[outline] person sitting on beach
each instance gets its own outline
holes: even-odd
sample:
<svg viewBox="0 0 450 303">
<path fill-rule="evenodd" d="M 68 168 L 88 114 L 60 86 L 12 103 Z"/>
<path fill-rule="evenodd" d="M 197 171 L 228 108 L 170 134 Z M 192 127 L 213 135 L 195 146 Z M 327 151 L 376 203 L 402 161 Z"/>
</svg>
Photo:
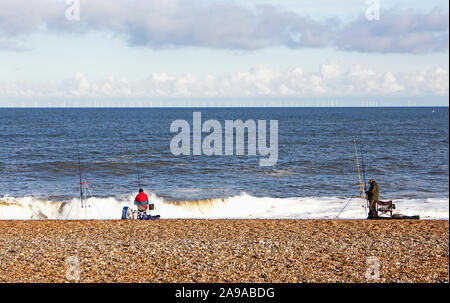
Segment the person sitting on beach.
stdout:
<svg viewBox="0 0 450 303">
<path fill-rule="evenodd" d="M 149 199 L 147 195 L 148 194 L 145 194 L 143 189 L 139 189 L 139 193 L 136 197 L 134 203 L 134 205 L 137 205 L 137 208 L 138 212 L 145 213 L 146 213 L 149 203 Z"/>
<path fill-rule="evenodd" d="M 369 215 L 368 213 L 369 218 L 373 218 L 378 216 L 377 207 L 377 202 L 379 199 L 379 187 L 375 180 L 371 179 L 369 182 L 369 188 L 366 192 L 368 201 L 369 201 Z"/>
</svg>

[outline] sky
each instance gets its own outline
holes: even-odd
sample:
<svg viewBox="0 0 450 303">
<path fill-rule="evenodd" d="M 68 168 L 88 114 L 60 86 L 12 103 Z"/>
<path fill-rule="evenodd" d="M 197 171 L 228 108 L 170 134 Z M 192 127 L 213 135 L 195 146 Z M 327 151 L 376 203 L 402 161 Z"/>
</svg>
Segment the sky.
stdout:
<svg viewBox="0 0 450 303">
<path fill-rule="evenodd" d="M 0 106 L 194 106 L 198 105 L 217 106 L 238 105 L 269 106 L 424 105 L 448 105 L 449 87 L 449 7 L 447 1 L 379 0 L 269 1 L 257 0 L 235 1 L 213 0 L 208 1 L 192 0 L 0 0 Z"/>
</svg>

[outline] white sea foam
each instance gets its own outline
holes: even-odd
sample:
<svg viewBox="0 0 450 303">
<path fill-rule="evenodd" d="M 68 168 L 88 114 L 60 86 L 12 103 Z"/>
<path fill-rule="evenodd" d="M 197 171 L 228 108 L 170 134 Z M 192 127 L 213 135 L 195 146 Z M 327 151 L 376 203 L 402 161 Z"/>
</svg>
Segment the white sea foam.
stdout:
<svg viewBox="0 0 450 303">
<path fill-rule="evenodd" d="M 163 218 L 186 218 L 209 219 L 232 218 L 247 218 L 280 219 L 284 218 L 305 219 L 335 219 L 339 213 L 339 219 L 362 219 L 366 217 L 365 210 L 360 199 L 356 198 L 352 199 L 344 210 L 340 212 L 348 201 L 348 198 L 338 197 L 300 197 L 284 198 L 254 197 L 244 193 L 240 195 L 223 199 L 213 199 L 193 201 L 170 202 L 154 195 L 150 195 L 151 202 L 155 204 L 155 209 L 151 214 L 159 214 Z M 86 202 L 89 207 L 81 208 L 79 199 L 75 198 L 70 202 L 63 203 L 55 201 L 48 201 L 33 197 L 24 197 L 18 198 L 7 196 L 0 198 L 0 219 L 120 219 L 122 208 L 126 206 L 133 207 L 134 196 L 130 196 L 120 200 L 113 198 L 89 198 Z M 400 213 L 406 215 L 419 215 L 423 219 L 449 219 L 449 197 L 439 199 L 435 198 L 421 199 L 405 199 L 395 200 L 396 208 L 395 213 Z"/>
</svg>

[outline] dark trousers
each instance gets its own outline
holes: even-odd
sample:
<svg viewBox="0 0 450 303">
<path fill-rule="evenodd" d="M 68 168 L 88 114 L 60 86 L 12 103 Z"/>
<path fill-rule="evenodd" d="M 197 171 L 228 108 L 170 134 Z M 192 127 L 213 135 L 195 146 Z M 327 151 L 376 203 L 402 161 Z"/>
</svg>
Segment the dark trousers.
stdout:
<svg viewBox="0 0 450 303">
<path fill-rule="evenodd" d="M 378 216 L 377 209 L 377 205 L 376 200 L 369 200 L 369 217 L 376 217 Z"/>
</svg>

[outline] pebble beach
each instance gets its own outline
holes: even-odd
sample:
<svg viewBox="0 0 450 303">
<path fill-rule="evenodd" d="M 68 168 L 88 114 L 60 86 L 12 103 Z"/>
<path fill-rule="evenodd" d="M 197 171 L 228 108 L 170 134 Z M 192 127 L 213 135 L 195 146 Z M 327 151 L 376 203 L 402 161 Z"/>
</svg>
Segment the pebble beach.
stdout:
<svg viewBox="0 0 450 303">
<path fill-rule="evenodd" d="M 259 283 L 342 282 L 449 282 L 449 220 L 443 220 L 231 220 L 194 220 L 184 219 L 170 220 L 163 219 L 155 221 L 88 220 L 24 220 L 0 221 L 0 282 L 6 283 L 15 282 L 151 282 L 255 282 Z"/>
</svg>

